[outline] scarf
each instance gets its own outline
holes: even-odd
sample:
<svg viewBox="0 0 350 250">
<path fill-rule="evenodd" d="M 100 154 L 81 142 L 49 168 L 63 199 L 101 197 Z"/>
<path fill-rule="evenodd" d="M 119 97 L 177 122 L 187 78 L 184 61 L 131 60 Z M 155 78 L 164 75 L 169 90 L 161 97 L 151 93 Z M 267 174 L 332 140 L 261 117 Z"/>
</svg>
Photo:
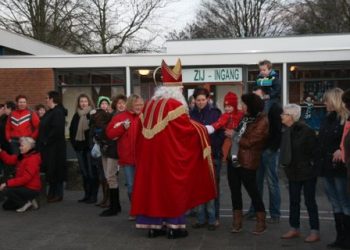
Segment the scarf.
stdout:
<svg viewBox="0 0 350 250">
<path fill-rule="evenodd" d="M 80 118 L 79 121 L 76 135 L 75 140 L 78 141 L 85 141 L 85 131 L 89 129 L 89 122 L 87 118 L 87 115 L 91 110 L 92 109 L 89 105 L 87 108 L 83 109 L 78 109 L 78 111 L 77 112 Z"/>
<path fill-rule="evenodd" d="M 248 124 L 255 122 L 255 121 L 257 117 L 252 117 L 248 116 L 244 116 L 240 123 L 239 124 L 236 130 L 237 133 L 238 131 L 238 136 L 241 137 L 242 137 L 245 132 L 246 132 L 246 127 L 247 129 Z M 258 116 L 260 114 L 256 115 Z"/>
<path fill-rule="evenodd" d="M 233 155 L 237 156 L 239 147 L 239 143 L 240 139 L 246 131 L 248 124 L 255 122 L 256 118 L 256 117 L 245 116 L 241 121 L 238 126 L 235 130 L 235 132 L 232 138 L 232 144 L 231 151 L 231 155 Z"/>
<path fill-rule="evenodd" d="M 291 163 L 292 153 L 291 136 L 291 132 L 292 128 L 290 127 L 284 127 L 282 135 L 280 151 L 280 164 L 283 166 L 289 166 Z"/>
</svg>

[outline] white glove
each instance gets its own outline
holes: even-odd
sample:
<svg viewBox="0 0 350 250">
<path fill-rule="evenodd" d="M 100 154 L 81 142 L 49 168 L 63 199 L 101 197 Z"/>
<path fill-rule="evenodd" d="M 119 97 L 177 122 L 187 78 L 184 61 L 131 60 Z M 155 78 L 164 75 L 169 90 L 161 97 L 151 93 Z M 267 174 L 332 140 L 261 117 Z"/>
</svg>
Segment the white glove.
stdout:
<svg viewBox="0 0 350 250">
<path fill-rule="evenodd" d="M 215 131 L 214 127 L 210 125 L 207 125 L 205 126 L 207 130 L 209 135 L 215 132 Z"/>
</svg>

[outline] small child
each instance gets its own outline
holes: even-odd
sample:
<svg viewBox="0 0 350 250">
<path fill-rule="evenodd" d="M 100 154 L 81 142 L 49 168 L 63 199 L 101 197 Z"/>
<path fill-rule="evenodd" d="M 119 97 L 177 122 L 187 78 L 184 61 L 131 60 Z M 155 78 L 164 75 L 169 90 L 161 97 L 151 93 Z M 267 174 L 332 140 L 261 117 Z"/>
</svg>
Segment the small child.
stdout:
<svg viewBox="0 0 350 250">
<path fill-rule="evenodd" d="M 216 130 L 222 128 L 226 129 L 233 130 L 238 126 L 243 116 L 243 112 L 238 110 L 238 99 L 236 94 L 232 92 L 229 92 L 225 95 L 224 100 L 224 107 L 225 113 L 221 115 L 217 122 L 213 123 L 211 126 Z M 226 137 L 223 144 L 222 148 L 223 156 L 223 161 L 226 161 L 228 154 L 229 156 L 230 149 L 232 145 L 232 139 L 227 137 Z"/>
<path fill-rule="evenodd" d="M 268 60 L 264 60 L 259 62 L 259 74 L 256 81 L 256 88 L 261 89 L 264 93 L 265 94 L 261 97 L 265 102 L 265 111 L 267 114 L 272 104 L 275 102 L 279 103 L 280 102 L 281 90 L 281 86 L 279 81 L 279 77 L 277 73 L 277 72 L 272 69 L 272 63 Z M 255 93 L 259 95 L 261 94 Z"/>
</svg>

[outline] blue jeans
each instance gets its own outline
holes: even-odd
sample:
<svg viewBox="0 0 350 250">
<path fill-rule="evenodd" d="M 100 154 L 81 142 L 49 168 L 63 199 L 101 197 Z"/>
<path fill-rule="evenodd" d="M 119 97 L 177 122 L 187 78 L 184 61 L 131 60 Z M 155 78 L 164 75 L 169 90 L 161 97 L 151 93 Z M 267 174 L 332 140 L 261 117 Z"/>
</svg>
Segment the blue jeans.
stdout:
<svg viewBox="0 0 350 250">
<path fill-rule="evenodd" d="M 92 160 L 91 158 L 90 151 L 88 150 L 78 150 L 80 151 L 76 151 L 76 154 L 80 170 L 81 173 L 83 178 L 86 179 L 90 179 L 97 178 L 97 172 L 96 168 L 94 171 L 92 164 Z"/>
<path fill-rule="evenodd" d="M 310 227 L 312 231 L 319 231 L 319 223 L 318 208 L 316 202 L 316 186 L 317 178 L 307 180 L 303 181 L 289 181 L 289 189 L 290 207 L 290 211 L 289 222 L 291 227 L 296 230 L 299 230 L 300 226 L 300 212 L 301 192 L 303 188 L 305 205 L 306 205 L 309 217 L 309 221 Z"/>
<path fill-rule="evenodd" d="M 127 189 L 129 200 L 130 201 L 131 201 L 131 197 L 133 188 L 134 178 L 135 170 L 135 166 L 133 165 L 125 165 L 121 166 L 124 170 L 125 177 Z"/>
<path fill-rule="evenodd" d="M 325 177 L 323 178 L 324 186 L 325 191 L 329 201 L 331 203 L 333 210 L 334 213 L 343 213 L 348 216 L 350 216 L 350 196 L 347 192 L 347 180 L 346 176 L 342 177 Z"/>
<path fill-rule="evenodd" d="M 198 210 L 197 219 L 199 224 L 203 224 L 206 223 L 206 219 L 208 216 L 208 224 L 213 225 L 214 225 L 216 220 L 215 211 L 215 200 L 212 200 L 208 202 L 199 206 L 198 205 Z"/>
<path fill-rule="evenodd" d="M 93 165 L 93 160 L 90 153 L 90 150 L 86 149 L 82 150 L 76 151 L 77 158 L 81 174 L 82 174 L 83 180 L 83 184 L 84 188 L 85 196 L 84 198 L 97 199 L 98 189 L 98 182 L 97 167 L 95 162 Z"/>
<path fill-rule="evenodd" d="M 262 154 L 262 158 L 261 163 L 257 171 L 257 183 L 258 189 L 262 198 L 264 191 L 264 180 L 266 176 L 268 186 L 269 196 L 269 210 L 271 218 L 279 218 L 281 214 L 280 210 L 281 202 L 280 189 L 279 185 L 278 170 L 278 157 L 279 153 L 277 151 L 273 151 L 267 148 Z M 251 205 L 249 211 L 250 214 L 256 213 L 252 204 Z"/>
<path fill-rule="evenodd" d="M 222 160 L 220 159 L 214 159 L 214 163 L 216 174 L 216 178 L 217 192 L 217 196 L 215 200 L 215 217 L 218 221 L 219 220 L 220 214 L 220 178 L 221 172 Z"/>
</svg>

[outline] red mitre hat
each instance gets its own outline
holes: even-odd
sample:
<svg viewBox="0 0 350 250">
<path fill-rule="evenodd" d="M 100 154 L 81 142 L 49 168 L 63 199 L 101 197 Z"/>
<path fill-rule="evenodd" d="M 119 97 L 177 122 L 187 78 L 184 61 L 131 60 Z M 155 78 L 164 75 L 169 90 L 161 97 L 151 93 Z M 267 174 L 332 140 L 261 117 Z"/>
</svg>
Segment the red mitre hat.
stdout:
<svg viewBox="0 0 350 250">
<path fill-rule="evenodd" d="M 172 69 L 166 64 L 164 60 L 162 60 L 161 71 L 162 76 L 163 86 L 182 86 L 182 67 L 180 59 L 178 59 L 173 69 Z"/>
<path fill-rule="evenodd" d="M 237 109 L 238 101 L 237 95 L 236 94 L 232 92 L 229 92 L 225 95 L 224 100 L 224 106 L 229 105 L 233 107 L 235 111 Z"/>
</svg>

